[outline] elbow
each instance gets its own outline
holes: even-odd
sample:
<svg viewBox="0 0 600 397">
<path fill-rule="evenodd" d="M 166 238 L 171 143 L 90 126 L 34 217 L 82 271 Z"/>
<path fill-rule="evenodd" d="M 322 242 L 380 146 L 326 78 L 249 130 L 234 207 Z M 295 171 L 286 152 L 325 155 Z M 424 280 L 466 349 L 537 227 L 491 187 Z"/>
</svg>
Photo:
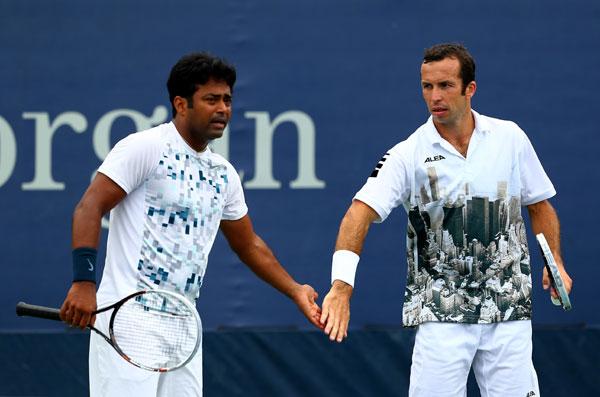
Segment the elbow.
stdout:
<svg viewBox="0 0 600 397">
<path fill-rule="evenodd" d="M 74 222 L 78 219 L 92 219 L 96 218 L 100 219 L 104 215 L 102 211 L 97 207 L 93 205 L 87 201 L 82 199 L 76 206 L 73 212 L 72 219 Z"/>
</svg>

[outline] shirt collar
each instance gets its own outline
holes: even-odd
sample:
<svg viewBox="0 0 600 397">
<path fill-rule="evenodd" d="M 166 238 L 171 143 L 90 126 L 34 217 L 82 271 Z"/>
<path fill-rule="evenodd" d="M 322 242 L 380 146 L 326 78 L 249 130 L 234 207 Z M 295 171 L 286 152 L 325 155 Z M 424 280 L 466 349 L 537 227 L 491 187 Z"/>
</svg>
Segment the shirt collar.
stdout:
<svg viewBox="0 0 600 397">
<path fill-rule="evenodd" d="M 490 132 L 491 130 L 489 122 L 485 118 L 475 111 L 476 110 L 471 109 L 474 119 L 475 123 L 474 134 Z M 433 122 L 432 116 L 430 116 L 427 121 L 425 125 L 427 135 L 432 143 L 442 144 L 443 139 L 438 132 Z"/>
<path fill-rule="evenodd" d="M 168 123 L 169 128 L 173 130 L 176 135 L 178 140 L 182 143 L 182 145 L 187 152 L 192 155 L 196 157 L 208 156 L 211 152 L 210 145 L 206 146 L 205 150 L 198 152 L 189 145 L 183 138 L 179 133 L 176 127 L 173 122 L 174 121 L 172 121 Z"/>
</svg>

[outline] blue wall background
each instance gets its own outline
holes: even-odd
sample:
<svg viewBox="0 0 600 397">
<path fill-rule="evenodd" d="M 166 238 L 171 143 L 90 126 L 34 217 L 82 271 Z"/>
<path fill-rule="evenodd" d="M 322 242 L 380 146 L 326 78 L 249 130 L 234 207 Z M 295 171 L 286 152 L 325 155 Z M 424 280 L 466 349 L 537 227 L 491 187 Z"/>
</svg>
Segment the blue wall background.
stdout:
<svg viewBox="0 0 600 397">
<path fill-rule="evenodd" d="M 0 331 L 62 329 L 62 325 L 14 317 L 14 306 L 19 300 L 59 307 L 70 284 L 70 215 L 100 161 L 93 148 L 94 129 L 101 117 L 116 109 L 129 109 L 150 116 L 158 105 L 169 107 L 165 84 L 170 67 L 185 53 L 204 49 L 226 58 L 238 67 L 234 116 L 230 125 L 230 159 L 248 182 L 255 173 L 255 123 L 245 112 L 268 112 L 272 120 L 284 112 L 298 110 L 310 116 L 316 128 L 315 175 L 327 185 L 320 189 L 292 189 L 289 182 L 296 178 L 298 138 L 293 123 L 281 124 L 274 137 L 273 174 L 281 189 L 246 189 L 246 197 L 256 228 L 294 277 L 315 287 L 323 298 L 329 286 L 330 259 L 339 223 L 352 198 L 383 153 L 423 123 L 428 115 L 419 93 L 419 66 L 424 48 L 441 41 L 462 41 L 476 57 L 478 89 L 473 108 L 484 114 L 516 121 L 528 134 L 558 192 L 553 202 L 562 221 L 564 258 L 575 284 L 572 294 L 574 309 L 566 313 L 553 306 L 541 286 L 541 259 L 530 235 L 534 268 L 534 324 L 599 324 L 597 242 L 600 166 L 597 159 L 600 74 L 600 3 L 586 0 L 529 2 L 515 0 L 489 3 L 461 0 L 451 2 L 365 1 L 345 0 L 288 2 L 270 1 L 108 1 L 86 4 L 70 0 L 0 2 L 0 169 L 1 239 Z M 251 274 L 218 237 L 198 304 L 205 328 L 212 330 L 233 327 L 283 327 L 305 329 L 310 327 L 293 304 Z M 384 224 L 372 227 L 360 265 L 352 305 L 352 328 L 399 325 L 406 269 L 404 247 L 406 215 L 398 208 Z M 69 126 L 58 128 L 51 144 L 51 172 L 55 181 L 64 183 L 64 190 L 24 190 L 23 184 L 34 180 L 36 148 L 42 148 L 31 112 L 46 113 L 51 122 L 66 112 L 79 112 L 88 124 L 78 134 Z M 111 127 L 111 144 L 137 129 L 131 119 L 120 118 Z M 16 145 L 14 169 L 10 161 L 11 135 Z"/>
</svg>

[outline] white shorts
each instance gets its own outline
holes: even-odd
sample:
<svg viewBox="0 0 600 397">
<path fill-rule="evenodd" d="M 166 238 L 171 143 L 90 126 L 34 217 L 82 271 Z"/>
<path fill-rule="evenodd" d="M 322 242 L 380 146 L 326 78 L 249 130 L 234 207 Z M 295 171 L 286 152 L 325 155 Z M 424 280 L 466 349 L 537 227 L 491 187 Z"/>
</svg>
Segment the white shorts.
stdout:
<svg viewBox="0 0 600 397">
<path fill-rule="evenodd" d="M 159 373 L 138 368 L 127 362 L 99 335 L 92 331 L 90 335 L 89 364 L 89 375 L 90 397 L 121 397 L 125 396 L 134 397 L 140 396 L 145 397 L 202 397 L 202 350 L 201 345 L 196 355 L 187 365 L 171 372 Z M 111 311 L 97 315 L 95 327 L 103 332 L 107 331 Z"/>
<path fill-rule="evenodd" d="M 462 397 L 466 396 L 466 387 L 468 375 L 472 365 L 482 397 L 504 397 L 509 396 L 524 397 L 539 396 L 538 380 L 532 361 L 532 338 L 531 321 L 512 321 L 490 324 L 463 324 L 428 322 L 420 325 L 417 330 L 411 369 L 409 393 L 410 397 L 440 396 L 449 397 L 453 396 Z"/>
</svg>

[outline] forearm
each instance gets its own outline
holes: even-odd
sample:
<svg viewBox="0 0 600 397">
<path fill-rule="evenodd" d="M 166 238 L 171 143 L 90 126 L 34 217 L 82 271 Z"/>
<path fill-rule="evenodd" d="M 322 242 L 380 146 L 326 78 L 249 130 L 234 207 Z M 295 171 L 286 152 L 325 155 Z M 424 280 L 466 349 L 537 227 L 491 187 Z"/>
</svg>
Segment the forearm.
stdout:
<svg viewBox="0 0 600 397">
<path fill-rule="evenodd" d="M 365 204 L 359 201 L 354 201 L 346 213 L 340 225 L 335 247 L 335 251 L 342 250 L 349 250 L 359 255 L 362 251 L 363 245 L 371 223 L 377 218 L 377 214 L 369 207 Z"/>
<path fill-rule="evenodd" d="M 558 217 L 555 210 L 547 200 L 528 206 L 528 210 L 530 218 L 532 229 L 535 234 L 543 233 L 555 258 L 562 266 L 562 259 L 560 247 L 560 225 Z"/>
<path fill-rule="evenodd" d="M 77 206 L 74 212 L 72 222 L 72 249 L 83 247 L 97 248 L 99 244 L 100 233 L 101 229 L 101 220 L 103 215 L 100 210 L 81 202 Z"/>
<path fill-rule="evenodd" d="M 287 296 L 293 299 L 293 293 L 300 286 L 286 271 L 266 244 L 258 235 L 255 235 L 251 242 L 243 249 L 237 252 L 240 259 L 260 278 Z"/>
</svg>

